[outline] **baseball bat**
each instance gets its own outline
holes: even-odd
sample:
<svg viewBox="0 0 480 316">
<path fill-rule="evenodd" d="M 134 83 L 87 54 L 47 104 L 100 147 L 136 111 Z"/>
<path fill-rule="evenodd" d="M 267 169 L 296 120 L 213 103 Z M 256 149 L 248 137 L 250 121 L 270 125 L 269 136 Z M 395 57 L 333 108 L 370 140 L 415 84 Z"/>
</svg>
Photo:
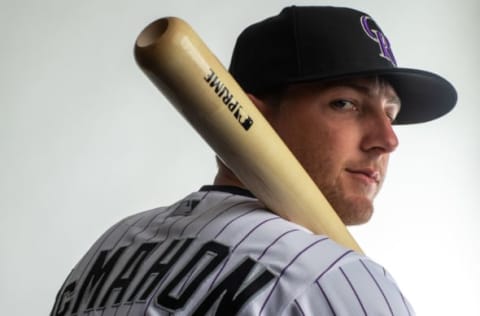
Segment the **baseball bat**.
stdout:
<svg viewBox="0 0 480 316">
<path fill-rule="evenodd" d="M 284 218 L 305 227 L 314 233 L 326 235 L 341 245 L 361 253 L 363 252 L 324 196 L 291 152 L 238 84 L 195 32 L 185 21 L 175 17 L 166 17 L 153 22 L 140 33 L 135 43 L 134 52 L 136 62 L 147 76 L 212 148 L 219 157 L 234 173 L 243 184 L 269 209 Z"/>
</svg>

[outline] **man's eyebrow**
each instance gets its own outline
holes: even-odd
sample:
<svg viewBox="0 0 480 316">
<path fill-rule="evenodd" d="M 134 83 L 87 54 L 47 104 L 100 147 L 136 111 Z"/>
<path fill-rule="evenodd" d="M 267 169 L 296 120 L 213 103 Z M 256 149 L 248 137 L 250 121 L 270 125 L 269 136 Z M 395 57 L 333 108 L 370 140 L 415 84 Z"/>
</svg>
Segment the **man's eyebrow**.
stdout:
<svg viewBox="0 0 480 316">
<path fill-rule="evenodd" d="M 328 87 L 345 87 L 353 89 L 359 92 L 368 96 L 370 96 L 374 95 L 373 90 L 371 87 L 361 84 L 355 82 L 343 81 L 341 82 L 332 82 L 325 85 Z M 398 105 L 399 109 L 401 106 L 401 101 L 399 97 L 395 94 L 388 96 L 388 102 L 391 103 Z M 382 84 L 381 87 L 385 87 L 385 84 Z M 377 89 L 376 86 L 375 89 Z"/>
</svg>

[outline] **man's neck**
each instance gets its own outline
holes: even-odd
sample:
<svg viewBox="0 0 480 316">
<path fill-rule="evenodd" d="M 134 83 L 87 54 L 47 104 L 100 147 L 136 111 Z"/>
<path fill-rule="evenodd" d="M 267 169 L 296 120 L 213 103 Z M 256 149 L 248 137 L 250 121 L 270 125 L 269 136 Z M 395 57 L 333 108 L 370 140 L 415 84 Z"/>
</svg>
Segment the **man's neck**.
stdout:
<svg viewBox="0 0 480 316">
<path fill-rule="evenodd" d="M 219 168 L 214 180 L 214 185 L 230 186 L 234 186 L 245 189 L 245 187 L 242 183 L 234 174 L 231 170 L 222 165 Z"/>
</svg>

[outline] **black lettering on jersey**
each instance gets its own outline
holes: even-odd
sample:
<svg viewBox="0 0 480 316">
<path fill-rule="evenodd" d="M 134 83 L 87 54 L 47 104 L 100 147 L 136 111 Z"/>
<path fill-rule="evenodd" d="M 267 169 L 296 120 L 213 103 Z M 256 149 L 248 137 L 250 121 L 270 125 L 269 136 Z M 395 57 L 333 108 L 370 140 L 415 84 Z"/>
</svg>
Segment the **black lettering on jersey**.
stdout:
<svg viewBox="0 0 480 316">
<path fill-rule="evenodd" d="M 126 247 L 121 247 L 115 251 L 107 261 L 107 257 L 110 251 L 106 250 L 100 252 L 88 274 L 83 282 L 82 286 L 78 295 L 73 309 L 71 314 L 76 314 L 80 305 L 86 294 L 90 299 L 87 306 L 90 309 L 94 307 L 95 302 L 99 295 L 100 291 L 122 253 L 125 251 Z"/>
<path fill-rule="evenodd" d="M 181 259 L 195 239 L 191 239 L 172 240 L 161 254 L 157 256 L 159 243 L 145 243 L 138 246 L 131 256 L 125 257 L 127 247 L 100 251 L 92 260 L 93 262 L 85 272 L 85 276 L 80 279 L 69 279 L 58 294 L 51 315 L 55 316 L 74 315 L 78 314 L 81 306 L 85 312 L 103 309 L 107 311 L 109 307 L 121 304 L 144 303 L 153 297 L 157 305 L 174 312 L 183 308 L 199 289 L 202 284 L 220 265 L 229 255 L 229 247 L 214 241 L 206 242 L 191 258 Z M 200 294 L 200 298 L 195 301 L 199 304 L 193 315 L 203 315 L 210 311 L 215 312 L 215 315 L 233 315 L 239 312 L 243 306 L 263 289 L 275 277 L 272 273 L 257 264 L 253 259 L 247 258 L 241 264 L 229 271 L 224 271 L 225 278 L 209 292 Z M 178 271 L 167 283 L 162 281 L 175 266 L 180 265 Z M 119 274 L 114 276 L 113 271 Z"/>
<path fill-rule="evenodd" d="M 108 299 L 112 294 L 113 291 L 118 291 L 117 295 L 113 302 L 114 306 L 120 303 L 132 281 L 135 277 L 140 267 L 147 257 L 158 244 L 159 243 L 145 243 L 140 246 L 130 258 L 126 264 L 121 272 L 111 284 L 100 303 L 99 308 L 104 308 Z"/>
<path fill-rule="evenodd" d="M 145 288 L 142 295 L 137 299 L 140 301 L 144 301 L 150 296 L 152 292 L 158 285 L 163 278 L 171 267 L 176 263 L 180 256 L 184 253 L 194 239 L 187 239 L 182 242 L 181 246 L 176 246 L 181 240 L 173 240 L 168 247 L 159 257 L 155 262 L 145 274 L 142 279 L 138 284 L 135 289 L 131 294 L 127 302 L 133 302 L 142 288 Z M 178 248 L 176 252 L 172 256 L 171 252 L 176 248 Z M 148 283 L 147 283 L 149 279 L 153 279 Z M 165 262 L 166 258 L 169 260 Z M 171 257 L 168 259 L 169 255 Z"/>
<path fill-rule="evenodd" d="M 257 262 L 250 258 L 247 258 L 234 270 L 225 277 L 222 282 L 217 285 L 204 299 L 192 315 L 193 316 L 197 316 L 206 315 L 207 313 L 217 302 L 221 297 L 221 300 L 216 310 L 215 315 L 235 315 L 240 309 L 250 298 L 254 296 L 267 284 L 276 276 L 268 270 L 264 270 L 260 273 L 258 273 L 254 280 L 243 286 L 243 289 L 239 292 L 240 287 L 243 285 Z"/>
<path fill-rule="evenodd" d="M 51 315 L 60 316 L 65 316 L 68 311 L 73 298 L 73 293 L 75 289 L 76 285 L 76 281 L 74 281 L 66 286 L 59 294 L 57 297 L 57 302 L 55 308 L 54 306 L 54 311 L 55 309 L 57 310 L 55 314 L 54 315 L 53 310 Z"/>
<path fill-rule="evenodd" d="M 176 310 L 182 308 L 209 274 L 229 255 L 229 248 L 226 246 L 216 242 L 210 241 L 203 246 L 174 278 L 170 282 L 157 297 L 156 302 L 160 305 L 171 310 Z M 206 257 L 208 261 L 204 266 L 200 267 L 200 271 L 196 271 L 199 263 L 203 261 Z M 195 277 L 189 282 L 189 275 L 193 272 L 195 272 Z M 182 289 L 174 294 L 172 292 L 180 287 Z M 185 284 L 181 283 L 186 280 Z"/>
</svg>

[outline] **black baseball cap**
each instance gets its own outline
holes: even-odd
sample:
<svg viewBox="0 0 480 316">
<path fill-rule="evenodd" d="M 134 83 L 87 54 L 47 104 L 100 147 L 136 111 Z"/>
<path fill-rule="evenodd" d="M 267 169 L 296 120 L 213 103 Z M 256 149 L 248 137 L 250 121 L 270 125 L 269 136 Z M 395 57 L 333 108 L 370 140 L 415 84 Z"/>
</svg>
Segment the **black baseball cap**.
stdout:
<svg viewBox="0 0 480 316">
<path fill-rule="evenodd" d="M 456 90 L 448 81 L 436 74 L 421 70 L 398 67 L 388 39 L 375 22 L 368 14 L 353 9 L 327 6 L 292 6 L 284 9 L 279 14 L 247 27 L 238 37 L 234 50 L 229 70 L 234 77 L 246 92 L 257 94 L 290 84 L 316 81 L 333 80 L 361 76 L 380 76 L 386 79 L 395 89 L 402 102 L 401 110 L 394 124 L 406 124 L 430 121 L 447 113 L 455 106 L 457 99 Z"/>
</svg>

